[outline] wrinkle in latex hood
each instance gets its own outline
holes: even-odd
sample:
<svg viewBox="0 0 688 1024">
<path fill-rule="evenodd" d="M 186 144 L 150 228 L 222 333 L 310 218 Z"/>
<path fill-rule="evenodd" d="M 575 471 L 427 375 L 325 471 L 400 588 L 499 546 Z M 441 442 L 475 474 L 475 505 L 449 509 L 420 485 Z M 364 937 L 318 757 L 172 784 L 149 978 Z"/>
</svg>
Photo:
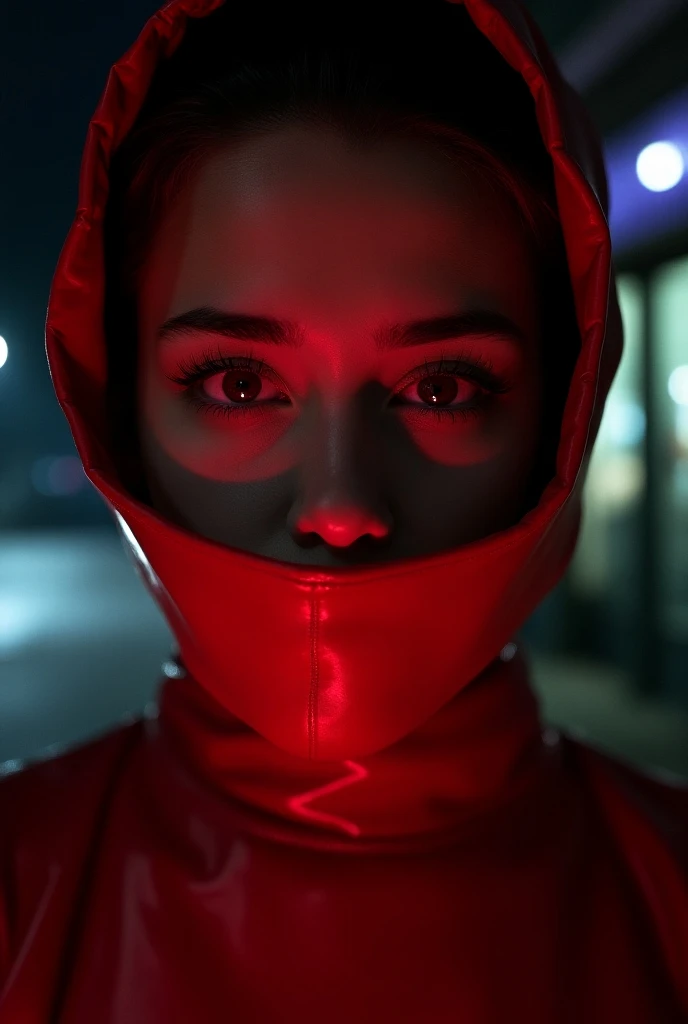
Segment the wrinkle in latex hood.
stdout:
<svg viewBox="0 0 688 1024">
<path fill-rule="evenodd" d="M 55 391 L 69 424 L 87 476 L 107 503 L 144 582 L 167 618 L 187 670 L 223 707 L 281 749 L 297 757 L 334 761 L 376 753 L 412 732 L 483 671 L 568 568 L 580 527 L 582 486 L 607 395 L 621 356 L 622 337 L 607 221 L 607 190 L 600 144 L 577 94 L 561 77 L 542 38 L 525 11 L 509 0 L 466 0 L 464 7 L 477 28 L 526 82 L 533 97 L 538 126 L 551 159 L 581 342 L 564 410 L 554 476 L 533 508 L 515 526 L 447 552 L 372 566 L 324 569 L 281 562 L 210 541 L 174 524 L 129 493 L 118 472 L 106 420 L 107 357 L 104 324 L 104 223 L 110 156 L 133 125 L 159 62 L 171 56 L 182 41 L 188 19 L 205 17 L 221 5 L 221 0 L 171 0 L 148 21 L 134 45 L 113 68 L 88 131 L 79 184 L 78 208 L 53 278 L 46 324 L 46 350 Z"/>
</svg>

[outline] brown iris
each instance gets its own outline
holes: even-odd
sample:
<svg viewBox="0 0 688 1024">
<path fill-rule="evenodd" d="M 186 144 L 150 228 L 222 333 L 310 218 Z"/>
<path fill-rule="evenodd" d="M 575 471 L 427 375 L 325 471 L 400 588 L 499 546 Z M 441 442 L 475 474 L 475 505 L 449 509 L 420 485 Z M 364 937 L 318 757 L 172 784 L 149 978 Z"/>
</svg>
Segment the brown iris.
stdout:
<svg viewBox="0 0 688 1024">
<path fill-rule="evenodd" d="M 417 385 L 418 394 L 423 400 L 428 402 L 433 405 L 439 405 L 445 400 L 451 402 L 456 396 L 458 390 L 458 386 L 454 378 L 447 376 L 436 375 L 422 379 Z"/>
<path fill-rule="evenodd" d="M 233 401 L 249 401 L 257 397 L 262 387 L 258 374 L 243 370 L 230 370 L 223 376 L 222 389 L 229 399 Z"/>
</svg>

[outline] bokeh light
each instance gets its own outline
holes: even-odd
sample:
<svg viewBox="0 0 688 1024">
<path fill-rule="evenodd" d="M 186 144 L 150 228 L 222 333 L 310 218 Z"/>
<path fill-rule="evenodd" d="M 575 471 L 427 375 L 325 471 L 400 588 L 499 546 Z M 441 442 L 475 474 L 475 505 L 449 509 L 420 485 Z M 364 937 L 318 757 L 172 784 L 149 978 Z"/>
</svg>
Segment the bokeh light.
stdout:
<svg viewBox="0 0 688 1024">
<path fill-rule="evenodd" d="M 680 148 L 671 141 L 657 141 L 643 148 L 637 157 L 636 166 L 637 176 L 643 186 L 651 191 L 658 192 L 666 191 L 676 186 L 683 176 L 685 169 L 685 162 Z"/>
<path fill-rule="evenodd" d="M 7 343 L 4 338 L 5 337 L 0 336 L 0 368 L 6 363 L 8 356 L 8 347 Z"/>
<path fill-rule="evenodd" d="M 51 497 L 62 497 L 76 494 L 84 488 L 87 480 L 80 460 L 75 456 L 45 456 L 34 461 L 31 471 L 31 478 L 34 489 L 39 493 Z"/>
<path fill-rule="evenodd" d="M 605 432 L 610 442 L 616 447 L 632 447 L 640 443 L 644 438 L 646 426 L 645 411 L 639 403 L 629 398 L 624 398 L 610 394 L 605 411 Z"/>
<path fill-rule="evenodd" d="M 678 405 L 688 406 L 688 365 L 682 365 L 675 368 L 669 376 L 668 387 L 669 394 L 673 401 Z"/>
</svg>

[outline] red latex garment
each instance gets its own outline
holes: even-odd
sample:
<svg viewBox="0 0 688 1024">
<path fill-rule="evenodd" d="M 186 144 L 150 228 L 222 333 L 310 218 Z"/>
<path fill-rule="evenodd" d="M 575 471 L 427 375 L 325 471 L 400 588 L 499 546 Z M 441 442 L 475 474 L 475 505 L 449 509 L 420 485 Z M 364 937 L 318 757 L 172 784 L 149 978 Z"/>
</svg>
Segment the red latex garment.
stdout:
<svg viewBox="0 0 688 1024">
<path fill-rule="evenodd" d="M 149 21 L 135 45 L 114 69 L 90 128 L 82 170 L 79 209 L 56 271 L 45 330 L 52 379 L 89 477 L 110 505 L 133 561 L 170 622 L 179 646 L 152 713 L 80 748 L 9 775 L 0 786 L 2 881 L 0 916 L 0 1024 L 180 1024 L 184 1022 L 399 1022 L 496 1024 L 504 1021 L 669 1024 L 688 1020 L 688 789 L 647 777 L 555 730 L 543 728 L 516 630 L 565 572 L 576 543 L 587 461 L 622 348 L 605 215 L 606 186 L 598 142 L 574 93 L 560 80 L 537 30 L 512 4 L 472 0 L 465 6 L 476 25 L 530 85 L 544 142 L 552 155 L 582 342 L 564 415 L 556 474 L 534 510 L 510 529 L 441 555 L 364 568 L 323 570 L 272 561 L 205 540 L 173 525 L 128 493 L 116 471 L 103 418 L 106 366 L 102 300 L 102 216 L 107 196 L 107 157 L 134 120 L 156 63 L 180 45 L 188 13 L 200 18 L 219 5 L 216 0 L 174 0 Z M 223 624 L 230 619 L 245 643 L 229 645 Z"/>
</svg>

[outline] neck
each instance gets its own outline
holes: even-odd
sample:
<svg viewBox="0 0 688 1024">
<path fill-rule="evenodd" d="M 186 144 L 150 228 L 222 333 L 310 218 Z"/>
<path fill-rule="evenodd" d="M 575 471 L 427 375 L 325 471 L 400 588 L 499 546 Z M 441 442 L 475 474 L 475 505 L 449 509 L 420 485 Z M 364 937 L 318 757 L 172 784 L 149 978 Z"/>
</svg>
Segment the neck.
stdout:
<svg viewBox="0 0 688 1024">
<path fill-rule="evenodd" d="M 505 814 L 524 815 L 534 795 L 551 783 L 560 752 L 553 731 L 543 729 L 536 697 L 530 686 L 527 660 L 512 642 L 487 668 L 419 728 L 385 750 L 357 760 L 317 762 L 285 753 L 223 708 L 178 661 L 170 663 L 161 689 L 158 716 L 148 725 L 170 754 L 189 772 L 225 798 L 228 811 L 252 832 L 296 845 L 353 851 L 424 847 L 449 841 L 459 833 L 485 826 Z"/>
</svg>

